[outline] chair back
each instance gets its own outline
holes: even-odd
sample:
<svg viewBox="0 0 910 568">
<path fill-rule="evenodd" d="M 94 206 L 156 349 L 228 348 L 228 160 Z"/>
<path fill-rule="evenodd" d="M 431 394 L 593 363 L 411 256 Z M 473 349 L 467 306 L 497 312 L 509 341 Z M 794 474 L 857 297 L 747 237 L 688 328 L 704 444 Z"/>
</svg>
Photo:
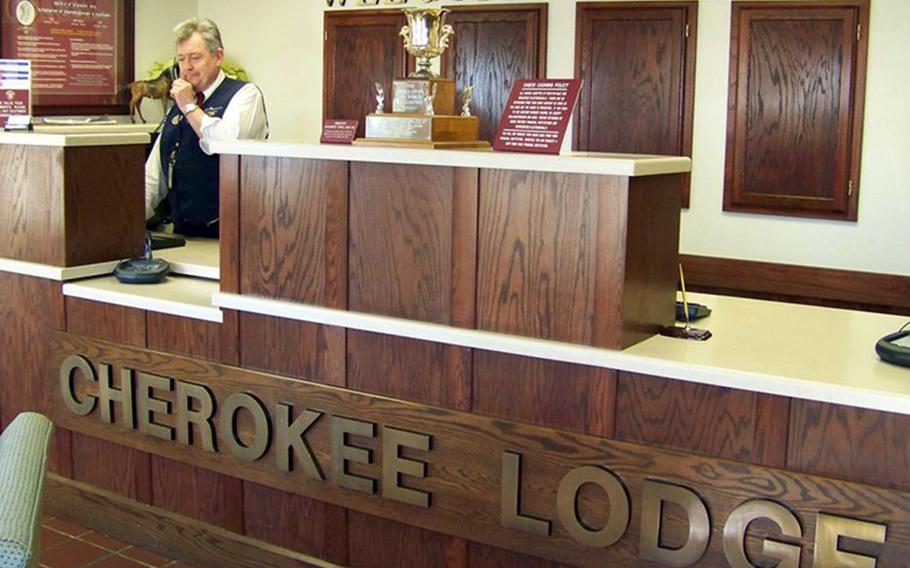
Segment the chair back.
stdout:
<svg viewBox="0 0 910 568">
<path fill-rule="evenodd" d="M 53 427 L 52 423 L 41 414 L 25 412 L 18 415 L 0 435 L 0 568 L 25 568 L 38 565 L 39 548 L 38 539 L 42 505 L 42 497 L 47 461 L 48 446 Z"/>
</svg>

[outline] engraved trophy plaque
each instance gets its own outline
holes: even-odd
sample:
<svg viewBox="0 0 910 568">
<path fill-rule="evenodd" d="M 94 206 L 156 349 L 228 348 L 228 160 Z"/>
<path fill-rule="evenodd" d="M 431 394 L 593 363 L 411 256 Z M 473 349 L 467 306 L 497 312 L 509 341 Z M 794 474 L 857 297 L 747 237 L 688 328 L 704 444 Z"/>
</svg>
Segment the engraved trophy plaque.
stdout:
<svg viewBox="0 0 910 568">
<path fill-rule="evenodd" d="M 471 116 L 460 116 L 455 114 L 455 82 L 451 79 L 439 77 L 432 69 L 432 60 L 440 56 L 448 46 L 449 40 L 455 32 L 451 25 L 444 23 L 450 10 L 443 8 L 413 8 L 403 10 L 408 22 L 399 32 L 408 53 L 416 58 L 418 69 L 407 77 L 394 79 L 392 86 L 392 112 L 367 114 L 365 125 L 366 137 L 355 140 L 355 144 L 388 145 L 433 148 L 466 148 L 489 147 L 489 143 L 477 140 L 479 132 L 479 118 Z"/>
</svg>

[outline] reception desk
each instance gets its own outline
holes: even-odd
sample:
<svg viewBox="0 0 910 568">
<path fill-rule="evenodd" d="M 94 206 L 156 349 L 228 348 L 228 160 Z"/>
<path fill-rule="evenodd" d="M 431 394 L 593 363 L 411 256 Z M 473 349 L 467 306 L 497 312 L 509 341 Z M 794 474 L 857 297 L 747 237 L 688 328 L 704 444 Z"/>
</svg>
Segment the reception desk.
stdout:
<svg viewBox="0 0 910 568">
<path fill-rule="evenodd" d="M 200 566 L 722 566 L 785 559 L 793 566 L 901 565 L 910 548 L 910 451 L 910 371 L 877 361 L 873 341 L 904 323 L 899 317 L 713 296 L 696 296 L 715 311 L 697 324 L 716 334 L 708 343 L 686 342 L 652 334 L 673 320 L 679 209 L 673 178 L 689 170 L 688 159 L 632 156 L 533 156 L 241 142 L 221 145 L 222 239 L 160 253 L 186 269 L 162 286 L 130 288 L 105 275 L 63 282 L 10 262 L 0 266 L 3 371 L 0 416 L 5 425 L 17 411 L 32 408 L 50 413 L 58 427 L 48 485 L 48 512 Z"/>
</svg>

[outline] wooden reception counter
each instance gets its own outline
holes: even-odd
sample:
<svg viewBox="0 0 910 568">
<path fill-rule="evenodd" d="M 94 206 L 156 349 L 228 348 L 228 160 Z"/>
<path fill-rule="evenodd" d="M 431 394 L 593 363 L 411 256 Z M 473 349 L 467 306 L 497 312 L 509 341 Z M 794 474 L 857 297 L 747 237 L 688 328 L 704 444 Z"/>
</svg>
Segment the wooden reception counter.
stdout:
<svg viewBox="0 0 910 568">
<path fill-rule="evenodd" d="M 144 204 L 141 192 L 145 151 L 150 136 L 146 133 L 0 133 L 0 203 L 5 204 L 0 210 L 0 257 L 59 267 L 78 266 L 132 256 L 142 251 Z"/>
<path fill-rule="evenodd" d="M 0 263 L 1 365 L 0 417 L 5 425 L 20 410 L 36 408 L 52 415 L 58 428 L 48 485 L 48 512 L 200 566 L 265 566 L 747 566 L 779 560 L 790 566 L 899 566 L 910 551 L 910 450 L 910 370 L 883 365 L 871 351 L 874 340 L 904 323 L 894 316 L 699 295 L 716 312 L 700 324 L 716 334 L 704 344 L 653 336 L 650 331 L 672 320 L 679 207 L 671 179 L 689 168 L 687 159 L 646 157 L 541 157 L 471 152 L 428 152 L 268 143 L 219 145 L 222 156 L 221 247 L 196 242 L 174 255 L 196 276 L 176 275 L 164 286 L 132 288 L 103 276 L 64 283 L 19 262 Z"/>
</svg>

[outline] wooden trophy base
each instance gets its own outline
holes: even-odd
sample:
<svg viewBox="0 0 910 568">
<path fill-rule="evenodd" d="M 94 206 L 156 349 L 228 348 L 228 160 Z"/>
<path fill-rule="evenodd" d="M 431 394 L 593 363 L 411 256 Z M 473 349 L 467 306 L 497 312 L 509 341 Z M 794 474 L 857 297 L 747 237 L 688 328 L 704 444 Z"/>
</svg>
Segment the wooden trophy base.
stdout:
<svg viewBox="0 0 910 568">
<path fill-rule="evenodd" d="M 353 141 L 353 145 L 370 146 L 399 147 L 404 148 L 437 149 L 486 149 L 490 148 L 490 143 L 486 141 L 474 140 L 476 141 L 436 141 L 414 140 L 391 139 L 381 138 L 358 138 Z"/>
<path fill-rule="evenodd" d="M 366 117 L 366 137 L 355 140 L 354 144 L 431 148 L 482 148 L 489 147 L 489 143 L 478 140 L 479 128 L 479 119 L 473 116 L 469 117 L 453 115 L 428 115 L 413 113 L 385 113 L 381 114 L 371 114 Z"/>
</svg>

